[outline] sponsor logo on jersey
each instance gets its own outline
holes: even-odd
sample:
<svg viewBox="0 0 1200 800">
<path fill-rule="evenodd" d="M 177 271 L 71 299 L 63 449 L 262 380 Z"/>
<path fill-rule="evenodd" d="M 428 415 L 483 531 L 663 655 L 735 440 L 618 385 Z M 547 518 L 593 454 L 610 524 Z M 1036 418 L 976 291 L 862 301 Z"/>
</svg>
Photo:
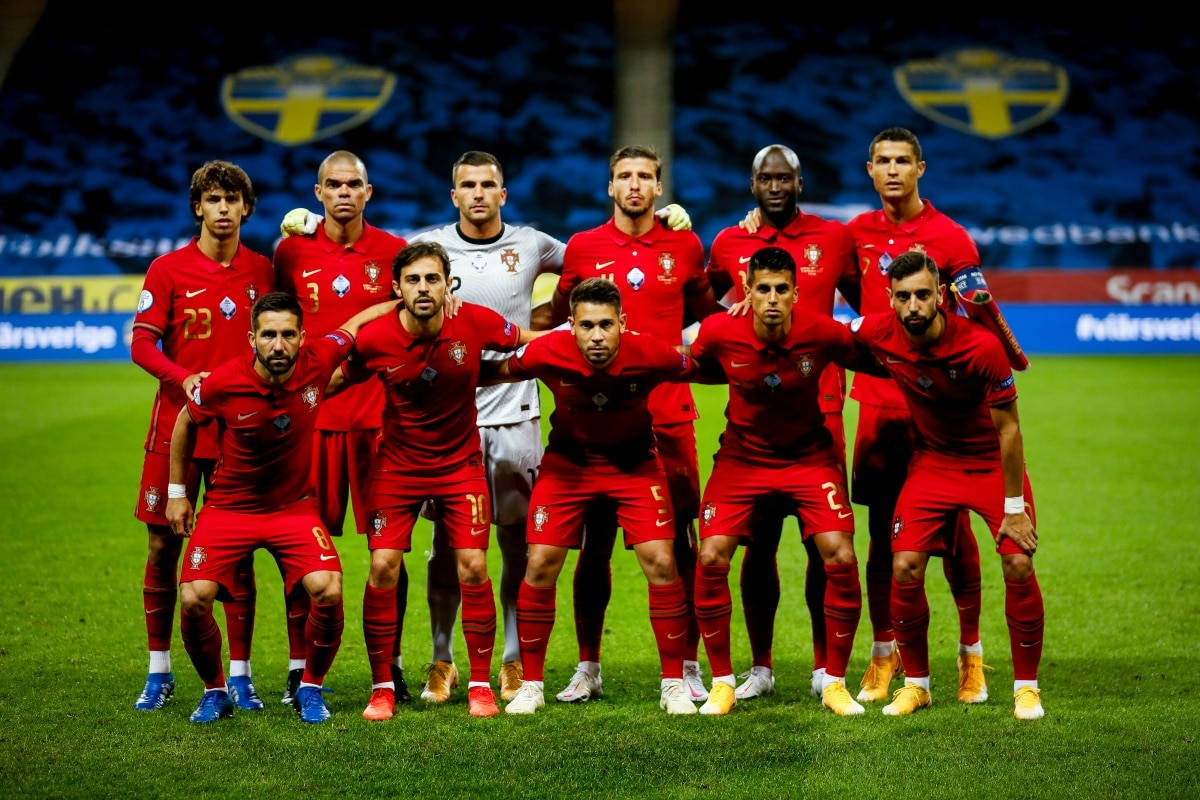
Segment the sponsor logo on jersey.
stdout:
<svg viewBox="0 0 1200 800">
<path fill-rule="evenodd" d="M 350 281 L 343 275 L 339 274 L 333 281 L 331 284 L 331 288 L 339 298 L 344 297 L 349 291 L 351 287 Z"/>
<path fill-rule="evenodd" d="M 507 269 L 509 273 L 517 273 L 520 262 L 520 257 L 518 252 L 512 248 L 508 248 L 503 251 L 500 256 L 500 261 Z"/>
<path fill-rule="evenodd" d="M 205 288 L 198 290 L 185 290 L 185 296 L 187 299 L 191 299 L 203 293 L 208 290 Z"/>
<path fill-rule="evenodd" d="M 303 389 L 301 393 L 301 400 L 307 405 L 310 410 L 315 409 L 318 403 L 319 397 L 318 387 L 314 384 L 310 384 Z"/>
<path fill-rule="evenodd" d="M 285 432 L 290 426 L 291 422 L 290 415 L 284 414 L 274 418 L 272 422 L 279 432 Z"/>
<path fill-rule="evenodd" d="M 892 256 L 888 253 L 884 253 L 879 257 L 878 266 L 880 273 L 886 276 L 889 267 L 893 260 Z"/>
<path fill-rule="evenodd" d="M 812 373 L 814 365 L 812 358 L 809 354 L 802 354 L 797 362 L 797 368 L 799 369 L 803 376 L 807 377 Z"/>
<path fill-rule="evenodd" d="M 782 380 L 777 373 L 772 372 L 764 377 L 764 384 L 768 389 L 773 391 L 778 389 L 782 384 Z"/>
<path fill-rule="evenodd" d="M 538 506 L 534 512 L 533 519 L 535 525 L 535 529 L 538 533 L 543 531 L 543 527 L 549 520 L 549 513 L 546 506 Z"/>
<path fill-rule="evenodd" d="M 941 124 L 959 131 L 984 138 L 997 139 L 1024 132 L 1042 123 L 1058 112 L 1067 98 L 1069 82 L 1065 69 L 1047 60 L 1016 57 L 1002 50 L 981 47 L 959 49 L 935 58 L 913 60 L 894 69 L 895 82 L 900 94 L 916 111 Z"/>
<path fill-rule="evenodd" d="M 672 274 L 674 268 L 676 264 L 675 260 L 670 253 L 660 253 L 658 259 L 658 264 L 662 272 L 658 277 L 659 280 L 668 284 L 673 284 L 679 279 Z"/>
<path fill-rule="evenodd" d="M 918 377 L 916 382 L 921 388 L 927 390 L 933 385 L 933 380 L 923 374 Z"/>
<path fill-rule="evenodd" d="M 193 547 L 188 559 L 189 564 L 192 570 L 199 570 L 202 564 L 206 563 L 208 555 L 204 546 Z"/>
<path fill-rule="evenodd" d="M 460 340 L 453 343 L 450 347 L 448 351 L 449 356 L 459 365 L 463 365 L 467 353 L 467 349 L 464 343 Z"/>
<path fill-rule="evenodd" d="M 486 269 L 487 263 L 487 259 L 486 254 L 479 252 L 474 252 L 471 257 L 471 267 L 477 272 L 481 273 Z"/>
<path fill-rule="evenodd" d="M 230 297 L 226 296 L 221 301 L 218 306 L 219 309 L 223 316 L 228 320 L 234 316 L 237 310 L 237 305 Z"/>
<path fill-rule="evenodd" d="M 381 68 L 356 63 L 335 55 L 317 53 L 290 57 L 273 64 L 253 66 L 225 76 L 220 89 L 221 103 L 227 115 L 243 129 L 266 140 L 289 146 L 320 140 L 362 124 L 378 112 L 392 95 L 397 80 L 394 74 Z"/>
<path fill-rule="evenodd" d="M 155 486 L 149 486 L 145 493 L 145 501 L 148 512 L 156 512 L 161 501 L 161 490 Z"/>
<path fill-rule="evenodd" d="M 603 408 L 609 401 L 607 397 L 602 393 L 598 393 L 592 397 L 592 401 L 594 405 L 598 408 Z"/>
</svg>

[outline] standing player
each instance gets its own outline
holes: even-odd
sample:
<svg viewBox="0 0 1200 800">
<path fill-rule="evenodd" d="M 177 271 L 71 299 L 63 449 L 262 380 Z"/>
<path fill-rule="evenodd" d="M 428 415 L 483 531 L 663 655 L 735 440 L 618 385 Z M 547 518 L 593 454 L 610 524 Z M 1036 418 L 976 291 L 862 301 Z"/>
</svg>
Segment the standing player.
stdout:
<svg viewBox="0 0 1200 800">
<path fill-rule="evenodd" d="M 453 319 L 443 313 L 450 277 L 449 256 L 439 244 L 419 241 L 404 248 L 393 261 L 394 289 L 404 300 L 401 310 L 363 329 L 352 358 L 335 377 L 335 386 L 344 376 L 354 383 L 379 375 L 385 386 L 383 437 L 371 482 L 370 586 L 382 597 L 394 592 L 404 553 L 411 549 L 411 533 L 419 511 L 428 499 L 436 503 L 455 555 L 462 603 L 462 624 L 471 665 L 468 693 L 469 712 L 474 716 L 491 716 L 499 711 L 490 684 L 490 666 L 496 626 L 496 609 L 485 559 L 491 524 L 491 507 L 476 421 L 475 395 L 484 350 L 512 350 L 536 336 L 483 307 L 465 302 Z M 394 715 L 395 695 L 386 685 L 398 622 L 395 601 L 364 607 L 363 621 L 368 657 L 372 671 L 372 693 L 363 717 L 382 721 Z"/>
<path fill-rule="evenodd" d="M 903 716 L 930 704 L 928 644 L 929 608 L 923 584 L 928 556 L 960 547 L 954 522 L 969 510 L 984 518 L 1001 557 L 1005 582 L 1005 609 L 1014 669 L 1015 717 L 1032 720 L 1044 716 L 1036 677 L 1042 649 L 1044 621 L 1043 601 L 1031 558 L 1037 547 L 1032 496 L 1025 468 L 1015 389 L 1009 358 L 999 340 L 982 326 L 942 309 L 945 287 L 940 284 L 937 265 L 923 252 L 907 252 L 892 260 L 888 270 L 892 311 L 861 317 L 851 324 L 852 333 L 886 364 L 908 406 L 917 435 L 916 446 L 896 507 L 892 527 L 893 574 L 890 608 L 906 679 L 882 713 Z"/>
<path fill-rule="evenodd" d="M 796 514 L 804 540 L 813 542 L 827 576 L 821 612 L 829 639 L 820 696 L 824 705 L 840 715 L 858 715 L 864 710 L 846 691 L 845 675 L 861 610 L 861 592 L 853 544 L 854 520 L 846 490 L 844 461 L 835 451 L 819 397 L 831 364 L 855 367 L 866 359 L 845 327 L 825 313 L 799 309 L 796 262 L 785 249 L 766 246 L 752 255 L 745 270 L 752 316 L 713 315 L 703 321 L 690 350 L 702 369 L 725 372 L 730 388 L 726 427 L 705 492 L 701 515 L 701 553 L 696 579 L 696 612 L 714 676 L 712 688 L 701 714 L 726 715 L 736 703 L 733 671 L 729 648 L 731 601 L 728 578 L 730 560 L 740 540 L 750 540 L 758 533 L 753 523 L 757 508 L 765 504 Z"/>
<path fill-rule="evenodd" d="M 359 326 L 395 307 L 391 302 L 364 311 L 310 346 L 305 346 L 301 306 L 291 294 L 272 291 L 255 302 L 251 314 L 253 328 L 247 334 L 254 356 L 238 356 L 218 366 L 191 394 L 175 423 L 171 444 L 167 515 L 174 533 L 183 537 L 192 532 L 193 509 L 183 482 L 199 426 L 216 422 L 220 465 L 187 549 L 181 583 L 181 631 L 187 651 L 206 688 L 191 721 L 206 724 L 232 715 L 233 709 L 221 667 L 221 636 L 211 612 L 213 600 L 230 589 L 238 563 L 260 546 L 269 549 L 277 559 L 288 590 L 298 584 L 312 597 L 306 627 L 306 668 L 294 704 L 304 723 L 321 723 L 330 716 L 322 697 L 321 683 L 339 648 L 344 622 L 339 558 L 314 503 L 310 467 L 314 425 L 332 372 L 348 353 Z"/>
<path fill-rule="evenodd" d="M 799 211 L 797 201 L 803 187 L 800 161 L 793 150 L 777 143 L 759 150 L 752 164 L 751 190 L 758 204 L 752 231 L 745 223 L 721 230 L 711 246 L 707 271 L 716 293 L 733 292 L 732 300 L 741 302 L 746 296 L 746 269 L 754 253 L 768 244 L 785 250 L 799 267 L 794 276 L 797 308 L 832 317 L 835 293 L 840 292 L 854 308 L 858 306 L 859 278 L 851 234 L 843 224 Z M 784 517 L 792 511 L 787 504 L 777 508 L 768 503 L 759 504 L 750 522 L 754 531 L 745 544 L 740 583 L 743 607 L 752 656 L 752 667 L 736 690 L 737 699 L 748 699 L 775 691 L 772 657 L 774 622 L 780 594 L 776 555 Z M 811 692 L 820 698 L 824 683 L 826 660 L 825 616 L 826 576 L 815 538 L 805 535 L 804 541 L 809 557 L 805 591 L 813 633 L 814 665 Z M 845 395 L 845 371 L 832 362 L 821 372 L 818 402 L 833 442 L 832 450 L 845 473 L 846 440 L 842 415 Z"/>
<path fill-rule="evenodd" d="M 661 162 L 653 147 L 627 146 L 611 155 L 608 193 L 614 200 L 614 215 L 605 225 L 573 235 L 567 244 L 563 272 L 553 298 L 556 321 L 567 318 L 567 296 L 574 286 L 591 277 L 606 277 L 619 287 L 630 328 L 675 346 L 681 344 L 685 309 L 699 320 L 720 308 L 703 269 L 703 246 L 693 232 L 666 230 L 655 224 L 654 202 L 661 193 Z M 676 561 L 687 593 L 692 591 L 696 554 L 694 522 L 699 507 L 699 476 L 693 420 L 698 416 L 689 386 L 681 384 L 664 384 L 655 389 L 649 400 L 658 450 L 667 478 L 674 513 Z M 611 592 L 610 559 L 616 531 L 610 514 L 592 514 L 576 570 L 574 592 L 579 663 L 569 685 L 556 696 L 564 702 L 584 701 L 602 692 L 600 649 L 604 615 Z M 693 701 L 708 697 L 696 662 L 699 632 L 691 615 L 688 629 L 684 668 L 685 684 Z"/>
<path fill-rule="evenodd" d="M 407 244 L 405 240 L 366 223 L 363 211 L 373 192 L 365 165 L 355 154 L 340 149 L 327 156 L 319 166 L 314 192 L 324 209 L 323 220 L 300 208 L 288 214 L 280 228 L 285 237 L 275 251 L 274 262 L 279 289 L 295 294 L 304 309 L 307 333 L 322 337 L 356 312 L 391 297 L 390 266 L 396 254 Z M 361 535 L 367 532 L 367 487 L 380 433 L 384 389 L 379 381 L 367 381 L 330 398 L 322 405 L 316 424 L 313 470 L 318 506 L 326 528 L 336 536 L 342 533 L 348 497 L 352 500 L 356 529 Z M 288 600 L 289 676 L 283 702 L 291 700 L 304 668 L 304 622 L 307 616 L 307 593 L 298 589 Z M 401 702 L 412 701 L 403 674 L 398 635 L 389 686 Z M 407 573 L 402 570 L 395 598 L 400 619 L 407 596 Z M 380 602 L 367 585 L 363 606 Z"/>
<path fill-rule="evenodd" d="M 414 242 L 434 242 L 444 247 L 456 269 L 451 288 L 462 300 L 487 307 L 523 328 L 542 329 L 550 326 L 550 304 L 531 309 L 534 282 L 540 274 L 562 272 L 564 244 L 530 227 L 503 224 L 500 210 L 508 198 L 500 160 L 487 152 L 467 151 L 452 165 L 451 199 L 459 213 L 458 222 L 412 237 Z M 480 387 L 476 394 L 479 432 L 502 565 L 499 594 L 504 620 L 504 650 L 499 678 L 501 699 L 511 700 L 523 678 L 516 622 L 517 594 L 526 564 L 525 528 L 530 492 L 543 449 L 537 383 L 530 380 L 515 384 Z M 453 551 L 448 545 L 445 525 L 434 519 L 432 550 L 428 567 L 427 590 L 433 641 L 433 660 L 421 698 L 431 702 L 445 702 L 459 679 L 452 653 L 454 622 L 461 601 Z M 485 352 L 484 359 L 503 358 L 499 353 Z"/>
<path fill-rule="evenodd" d="M 866 314 L 891 311 L 887 271 L 894 259 L 912 249 L 925 254 L 941 266 L 943 279 L 968 286 L 971 292 L 986 296 L 977 248 L 963 228 L 919 196 L 918 182 L 926 167 L 917 137 L 904 128 L 890 128 L 878 133 L 870 143 L 867 169 L 881 200 L 882 210 L 864 213 L 850 222 L 862 274 L 861 313 Z M 893 511 L 915 445 L 910 414 L 900 390 L 892 379 L 856 374 L 850 396 L 861 404 L 854 450 L 852 501 L 868 506 L 870 546 L 866 570 L 869 614 L 874 633 L 871 662 L 864 676 L 858 699 L 863 702 L 886 699 L 891 679 L 900 666 L 890 620 L 889 601 L 892 566 L 891 547 Z M 955 522 L 957 534 L 942 563 L 959 611 L 960 626 L 958 699 L 965 703 L 981 703 L 987 699 L 979 621 L 981 603 L 979 550 L 965 512 Z M 1021 353 L 1009 331 L 1009 352 Z M 980 306 L 969 302 L 964 305 L 970 313 Z M 1010 356 L 1019 369 L 1024 365 Z"/>
<path fill-rule="evenodd" d="M 556 331 L 499 365 L 501 377 L 540 378 L 556 397 L 548 446 L 533 493 L 528 567 L 519 592 L 518 620 L 525 679 L 505 713 L 531 714 L 544 705 L 543 669 L 547 645 L 555 618 L 556 583 L 569 547 L 580 547 L 587 508 L 602 500 L 613 503 L 628 547 L 634 550 L 649 584 L 649 611 L 661 663 L 660 707 L 670 714 L 696 714 L 682 681 L 684 637 L 690 612 L 674 559 L 672 509 L 666 494 L 667 479 L 655 452 L 651 415 L 647 407 L 648 391 L 663 381 L 686 380 L 692 372 L 690 359 L 657 338 L 626 333 L 619 289 L 609 280 L 590 277 L 570 292 L 570 331 Z"/>
<path fill-rule="evenodd" d="M 172 532 L 165 514 L 171 436 L 176 417 L 190 395 L 214 366 L 244 352 L 251 305 L 260 294 L 270 291 L 274 282 L 269 260 L 240 244 L 240 228 L 253 212 L 256 200 L 251 181 L 242 168 L 225 161 L 208 161 L 191 175 L 190 207 L 200 227 L 199 235 L 183 248 L 155 259 L 148 269 L 134 321 L 131 348 L 133 361 L 159 380 L 145 444 L 145 457 L 135 517 L 146 524 L 149 537 L 143 596 L 150 654 L 149 675 L 134 708 L 141 710 L 159 709 L 173 696 L 174 682 L 170 659 L 170 643 L 177 591 L 177 578 L 182 539 Z M 249 557 L 239 566 L 224 605 L 230 648 L 230 687 L 239 706 L 249 711 L 263 708 L 252 683 L 249 662 L 255 603 L 253 560 Z M 197 501 L 201 479 L 210 484 L 217 454 L 216 436 L 209 430 L 200 437 L 182 483 L 191 502 Z"/>
</svg>

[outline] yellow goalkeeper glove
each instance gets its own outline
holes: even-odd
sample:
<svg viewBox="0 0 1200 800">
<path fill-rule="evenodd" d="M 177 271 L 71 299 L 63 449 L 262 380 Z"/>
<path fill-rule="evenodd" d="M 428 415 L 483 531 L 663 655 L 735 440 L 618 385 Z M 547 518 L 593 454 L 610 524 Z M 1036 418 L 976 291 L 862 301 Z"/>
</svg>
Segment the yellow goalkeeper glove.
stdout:
<svg viewBox="0 0 1200 800">
<path fill-rule="evenodd" d="M 656 217 L 662 220 L 671 230 L 691 230 L 692 228 L 690 217 L 684 208 L 677 204 L 671 204 L 655 212 Z"/>
<path fill-rule="evenodd" d="M 304 208 L 296 208 L 286 213 L 281 222 L 280 230 L 283 237 L 288 237 L 292 235 L 304 235 L 314 233 L 322 218 L 310 212 Z"/>
</svg>

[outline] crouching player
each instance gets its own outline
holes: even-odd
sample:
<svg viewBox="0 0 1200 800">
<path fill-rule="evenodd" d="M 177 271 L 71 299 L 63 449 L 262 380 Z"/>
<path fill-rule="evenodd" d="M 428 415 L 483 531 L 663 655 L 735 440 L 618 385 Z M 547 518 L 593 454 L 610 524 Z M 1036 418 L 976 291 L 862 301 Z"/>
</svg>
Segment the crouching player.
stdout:
<svg viewBox="0 0 1200 800">
<path fill-rule="evenodd" d="M 670 714 L 696 714 L 696 708 L 683 685 L 683 659 L 689 609 L 673 551 L 674 521 L 666 477 L 656 451 L 647 399 L 652 388 L 666 381 L 687 381 L 693 372 L 691 360 L 663 341 L 626 331 L 619 288 L 609 280 L 594 278 L 581 281 L 569 295 L 571 331 L 557 330 L 530 344 L 525 351 L 499 364 L 501 378 L 540 378 L 554 395 L 551 430 L 531 498 L 527 538 L 530 556 L 518 597 L 517 618 L 524 681 L 505 713 L 531 714 L 544 705 L 544 661 L 556 611 L 556 583 L 569 548 L 581 546 L 584 520 L 589 508 L 601 501 L 614 502 L 627 547 L 633 549 L 649 583 L 649 612 L 661 663 L 660 707 Z"/>
<path fill-rule="evenodd" d="M 233 715 L 221 659 L 221 634 L 212 614 L 213 601 L 229 592 L 237 562 L 257 548 L 268 548 L 278 560 L 288 592 L 300 582 L 312 600 L 305 633 L 307 662 L 294 705 L 304 723 L 321 723 L 330 716 L 322 696 L 322 682 L 338 650 L 344 625 L 340 560 L 320 517 L 309 470 L 315 421 L 331 375 L 349 352 L 359 327 L 396 306 L 392 301 L 370 307 L 311 345 L 303 346 L 302 311 L 294 296 L 274 291 L 263 296 L 252 306 L 249 339 L 254 355 L 235 358 L 217 367 L 190 396 L 177 418 L 172 437 L 167 519 L 176 535 L 191 535 L 181 575 L 181 631 L 185 647 L 206 689 L 191 721 L 203 724 Z M 218 464 L 213 484 L 197 517 L 186 494 L 183 480 L 200 424 L 218 424 Z"/>
</svg>

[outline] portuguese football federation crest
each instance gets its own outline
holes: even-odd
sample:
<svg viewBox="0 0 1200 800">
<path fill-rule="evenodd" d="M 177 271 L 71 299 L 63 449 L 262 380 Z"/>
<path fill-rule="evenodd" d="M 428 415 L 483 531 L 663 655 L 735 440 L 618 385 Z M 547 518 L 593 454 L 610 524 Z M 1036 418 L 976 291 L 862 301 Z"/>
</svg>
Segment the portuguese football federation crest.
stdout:
<svg viewBox="0 0 1200 800">
<path fill-rule="evenodd" d="M 806 377 L 811 375 L 814 366 L 812 358 L 808 353 L 800 356 L 797 362 L 797 367 L 802 374 Z"/>
<path fill-rule="evenodd" d="M 675 282 L 679 279 L 673 273 L 676 262 L 671 253 L 661 253 L 658 257 L 658 264 L 663 273 L 658 276 L 659 281 L 670 284 Z"/>
<path fill-rule="evenodd" d="M 538 506 L 534 512 L 533 519 L 536 531 L 541 532 L 543 531 L 543 527 L 549 519 L 549 513 L 546 506 Z"/>
<path fill-rule="evenodd" d="M 190 566 L 192 570 L 199 570 L 202 565 L 207 561 L 207 553 L 205 547 L 194 547 L 189 555 L 188 560 Z"/>
<path fill-rule="evenodd" d="M 147 510 L 154 513 L 158 508 L 161 501 L 161 491 L 158 487 L 150 486 L 145 493 L 145 501 Z"/>
<path fill-rule="evenodd" d="M 1069 81 L 1065 69 L 1049 61 L 1015 57 L 1003 51 L 989 48 L 963 48 L 936 58 L 911 61 L 894 69 L 895 82 L 900 93 L 915 110 L 939 123 L 962 132 L 985 138 L 997 139 L 1022 133 L 1049 119 L 1063 106 L 1068 94 Z"/>
<path fill-rule="evenodd" d="M 457 364 L 462 365 L 467 354 L 467 349 L 464 343 L 460 340 L 455 342 L 450 346 L 449 355 Z"/>
<path fill-rule="evenodd" d="M 508 273 L 516 273 L 520 262 L 520 257 L 518 252 L 512 248 L 506 248 L 500 255 L 500 261 L 507 269 Z"/>
<path fill-rule="evenodd" d="M 801 271 L 808 275 L 816 274 L 819 270 L 819 261 L 823 253 L 820 247 L 814 243 L 810 243 L 804 249 L 803 254 L 808 263 L 801 267 Z"/>
<path fill-rule="evenodd" d="M 314 409 L 317 405 L 319 398 L 318 388 L 315 384 L 310 384 L 303 389 L 301 395 L 302 401 L 307 405 L 309 409 Z"/>
<path fill-rule="evenodd" d="M 378 112 L 392 95 L 396 81 L 395 75 L 387 70 L 346 60 L 339 56 L 324 54 L 306 54 L 285 59 L 277 63 L 250 67 L 224 77 L 220 91 L 221 103 L 228 116 L 244 130 L 272 142 L 292 146 L 323 139 L 361 124 Z"/>
<path fill-rule="evenodd" d="M 377 261 L 372 260 L 365 263 L 363 267 L 364 273 L 368 283 L 363 284 L 363 288 L 367 291 L 372 292 L 376 292 L 382 289 L 378 282 L 382 273 L 382 269 Z"/>
</svg>

